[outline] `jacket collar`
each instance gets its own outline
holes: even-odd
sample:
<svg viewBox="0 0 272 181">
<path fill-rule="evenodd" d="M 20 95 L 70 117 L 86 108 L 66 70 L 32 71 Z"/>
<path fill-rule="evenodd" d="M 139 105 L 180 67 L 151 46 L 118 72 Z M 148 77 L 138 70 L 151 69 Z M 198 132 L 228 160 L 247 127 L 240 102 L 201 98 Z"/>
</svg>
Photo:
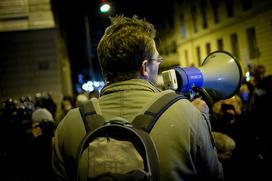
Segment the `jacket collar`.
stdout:
<svg viewBox="0 0 272 181">
<path fill-rule="evenodd" d="M 146 80 L 142 79 L 129 79 L 131 80 L 122 81 L 105 85 L 105 86 L 101 91 L 101 96 L 104 95 L 115 92 L 125 91 L 130 90 L 140 90 L 154 92 L 160 92 L 161 90 L 153 84 L 150 82 Z"/>
</svg>

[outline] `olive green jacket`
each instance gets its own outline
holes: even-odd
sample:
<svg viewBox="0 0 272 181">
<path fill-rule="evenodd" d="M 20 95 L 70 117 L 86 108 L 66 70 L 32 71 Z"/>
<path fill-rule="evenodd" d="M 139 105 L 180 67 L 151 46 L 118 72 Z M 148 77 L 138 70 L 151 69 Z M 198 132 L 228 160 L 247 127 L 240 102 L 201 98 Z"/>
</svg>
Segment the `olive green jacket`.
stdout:
<svg viewBox="0 0 272 181">
<path fill-rule="evenodd" d="M 217 157 L 216 150 L 212 143 L 210 126 L 208 121 L 199 110 L 195 108 L 189 100 L 185 99 L 181 99 L 175 103 L 163 113 L 150 133 L 157 148 L 159 154 L 161 181 L 190 180 L 218 180 L 223 178 L 223 173 L 221 165 Z M 98 99 L 101 111 L 106 120 L 116 116 L 123 117 L 131 122 L 136 115 L 144 112 L 144 110 L 160 96 L 166 92 L 160 90 L 145 80 L 136 79 L 126 81 L 112 84 L 105 87 L 101 92 L 101 97 Z M 81 140 L 86 133 L 82 119 L 78 107 L 68 113 L 58 126 L 55 133 L 55 146 L 53 154 L 53 169 L 59 180 L 70 180 L 74 177 L 75 171 L 74 165 L 78 148 Z"/>
</svg>

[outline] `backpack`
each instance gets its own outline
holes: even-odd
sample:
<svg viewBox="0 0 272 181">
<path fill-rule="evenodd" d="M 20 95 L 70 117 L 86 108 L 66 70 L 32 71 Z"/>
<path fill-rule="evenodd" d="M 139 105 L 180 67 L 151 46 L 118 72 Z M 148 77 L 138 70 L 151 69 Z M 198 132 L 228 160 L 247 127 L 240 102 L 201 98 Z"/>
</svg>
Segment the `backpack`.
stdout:
<svg viewBox="0 0 272 181">
<path fill-rule="evenodd" d="M 90 180 L 109 181 L 113 180 L 124 181 L 128 180 L 131 181 L 156 181 L 160 180 L 160 173 L 158 153 L 154 144 L 149 134 L 160 116 L 162 115 L 165 110 L 178 100 L 187 97 L 174 93 L 176 92 L 169 92 L 158 98 L 144 113 L 137 115 L 131 123 L 120 117 L 114 117 L 109 120 L 105 121 L 102 115 L 97 114 L 94 104 L 94 98 L 80 106 L 79 110 L 83 119 L 86 131 L 86 134 L 82 141 L 78 150 L 76 180 L 80 180 L 79 175 L 80 170 L 85 169 L 89 169 L 84 176 L 85 180 Z M 83 166 L 83 154 L 88 160 L 88 165 Z"/>
</svg>

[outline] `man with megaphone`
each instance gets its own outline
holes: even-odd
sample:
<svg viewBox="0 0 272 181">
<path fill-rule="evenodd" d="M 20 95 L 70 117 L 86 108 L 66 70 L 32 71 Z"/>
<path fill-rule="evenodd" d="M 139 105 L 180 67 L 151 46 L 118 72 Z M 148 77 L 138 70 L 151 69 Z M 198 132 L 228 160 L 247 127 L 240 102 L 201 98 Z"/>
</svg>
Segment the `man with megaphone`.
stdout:
<svg viewBox="0 0 272 181">
<path fill-rule="evenodd" d="M 96 102 L 100 107 L 99 112 L 108 120 L 114 117 L 121 117 L 132 122 L 136 116 L 143 113 L 148 117 L 154 118 L 152 112 L 145 112 L 145 110 L 157 100 L 162 100 L 161 97 L 169 99 L 168 106 L 160 114 L 152 129 L 149 134 L 153 141 L 156 147 L 159 158 L 159 168 L 155 171 L 159 172 L 160 180 L 164 181 L 205 180 L 223 180 L 223 172 L 221 163 L 219 162 L 211 131 L 208 114 L 208 108 L 204 101 L 198 99 L 194 101 L 201 108 L 200 111 L 193 105 L 191 101 L 171 90 L 161 90 L 155 85 L 158 75 L 158 71 L 162 58 L 157 50 L 155 40 L 156 29 L 145 19 L 139 19 L 136 15 L 131 18 L 122 16 L 116 16 L 111 19 L 112 21 L 111 25 L 107 28 L 98 45 L 97 52 L 103 74 L 107 82 Z M 74 164 L 77 159 L 76 151 L 86 133 L 81 115 L 79 109 L 76 108 L 69 111 L 65 118 L 60 122 L 56 130 L 55 149 L 53 153 L 53 168 L 59 180 L 70 180 L 75 177 Z M 83 176 L 88 174 L 87 163 L 80 167 Z M 146 120 L 142 120 L 142 124 L 150 125 Z"/>
</svg>

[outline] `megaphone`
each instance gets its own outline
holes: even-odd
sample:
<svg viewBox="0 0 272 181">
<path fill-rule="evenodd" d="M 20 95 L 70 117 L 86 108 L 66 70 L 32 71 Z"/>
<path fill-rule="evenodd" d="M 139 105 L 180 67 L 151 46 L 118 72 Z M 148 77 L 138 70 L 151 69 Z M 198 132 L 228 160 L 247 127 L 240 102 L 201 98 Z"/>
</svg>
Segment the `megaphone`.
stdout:
<svg viewBox="0 0 272 181">
<path fill-rule="evenodd" d="M 167 89 L 172 89 L 179 93 L 187 93 L 193 90 L 202 90 L 207 96 L 211 96 L 213 100 L 217 101 L 218 100 L 227 99 L 235 95 L 239 91 L 242 81 L 242 69 L 240 64 L 235 57 L 231 54 L 225 51 L 216 51 L 209 54 L 204 60 L 200 68 L 192 67 L 183 67 L 177 66 L 171 69 L 162 72 L 162 76 L 164 87 Z"/>
</svg>

